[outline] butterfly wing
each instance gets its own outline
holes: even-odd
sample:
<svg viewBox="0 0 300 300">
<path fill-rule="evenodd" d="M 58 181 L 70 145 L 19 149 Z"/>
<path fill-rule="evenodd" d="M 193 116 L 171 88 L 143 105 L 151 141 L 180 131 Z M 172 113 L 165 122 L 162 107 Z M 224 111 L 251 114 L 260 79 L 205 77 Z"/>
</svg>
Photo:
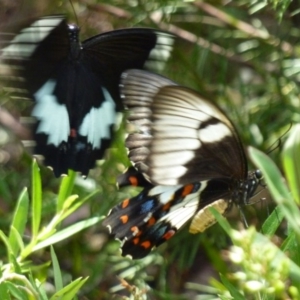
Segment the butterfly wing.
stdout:
<svg viewBox="0 0 300 300">
<path fill-rule="evenodd" d="M 1 47 L 0 54 L 0 61 L 2 66 L 7 65 L 14 66 L 13 73 L 15 76 L 16 81 L 9 82 L 12 87 L 25 88 L 32 96 L 53 73 L 58 64 L 66 57 L 69 51 L 69 47 L 68 28 L 64 16 L 60 15 L 53 15 L 40 18 L 21 23 L 11 29 L 5 29 L 6 33 L 1 33 L 0 38 Z M 21 85 L 24 81 L 24 86 Z M 22 80 L 19 79 L 21 75 Z"/>
<path fill-rule="evenodd" d="M 118 85 L 120 74 L 128 68 L 142 68 L 148 59 L 150 63 L 166 61 L 172 46 L 173 36 L 165 33 L 150 29 L 129 29 L 114 31 L 95 36 L 85 41 L 81 45 L 78 38 L 79 29 L 75 26 L 67 26 L 63 16 L 49 16 L 33 21 L 30 26 L 25 26 L 9 43 L 5 42 L 2 47 L 1 64 L 12 63 L 19 69 L 15 74 L 15 86 L 19 88 L 25 87 L 36 103 L 32 114 L 38 121 L 35 129 L 36 153 L 45 156 L 45 164 L 52 167 L 56 176 L 67 173 L 69 168 L 80 172 L 85 176 L 94 165 L 96 159 L 102 158 L 104 151 L 110 144 L 116 113 L 122 106 L 119 100 Z M 19 78 L 20 74 L 25 80 L 25 84 L 20 84 Z"/>
<path fill-rule="evenodd" d="M 120 188 L 128 186 L 150 188 L 154 186 L 147 180 L 145 178 L 142 173 L 138 172 L 134 167 L 129 167 L 124 173 L 118 176 L 117 182 L 117 186 Z"/>
<path fill-rule="evenodd" d="M 154 246 L 157 246 L 172 237 L 195 213 L 198 207 L 198 199 L 201 192 L 205 187 L 207 183 L 196 183 L 183 186 L 171 186 L 173 187 L 158 186 L 154 187 L 148 183 L 148 186 L 144 188 L 142 192 L 130 199 L 126 199 L 120 204 L 113 208 L 109 216 L 104 220 L 103 225 L 108 226 L 111 232 L 117 238 L 123 241 L 123 255 L 130 255 L 134 258 L 140 258 L 148 254 Z M 125 178 L 132 178 L 132 169 L 129 169 L 118 181 L 119 183 L 128 181 L 132 183 L 132 180 L 125 180 Z M 140 179 L 138 182 L 143 183 Z"/>
<path fill-rule="evenodd" d="M 128 255 L 135 259 L 144 257 L 151 251 L 153 247 L 157 247 L 175 235 L 177 231 L 192 219 L 190 230 L 191 233 L 201 232 L 216 222 L 208 207 L 213 207 L 223 214 L 229 207 L 231 202 L 228 198 L 228 194 L 225 183 L 214 180 L 195 182 L 191 184 L 171 186 L 153 186 L 143 178 L 141 173 L 137 173 L 133 168 L 130 168 L 117 179 L 120 186 L 129 185 L 138 185 L 145 188 L 138 195 L 130 199 L 126 199 L 121 203 L 113 208 L 108 217 L 104 220 L 103 225 L 108 227 L 111 233 L 118 239 L 122 240 L 122 255 Z M 218 197 L 224 197 L 220 200 Z"/>
<path fill-rule="evenodd" d="M 121 73 L 128 69 L 139 69 L 144 68 L 156 71 L 161 70 L 164 66 L 169 57 L 173 47 L 174 36 L 168 33 L 162 31 L 146 28 L 132 28 L 117 30 L 101 34 L 84 41 L 82 45 L 84 54 L 84 60 L 95 62 L 91 66 L 94 73 L 102 74 L 100 83 L 107 88 L 112 97 L 117 103 L 118 108 L 124 109 L 119 100 L 119 89 L 118 85 L 120 79 Z"/>
<path fill-rule="evenodd" d="M 153 184 L 170 185 L 185 184 L 191 182 L 213 179 L 222 179 L 227 180 L 234 178 L 238 180 L 247 178 L 247 168 L 245 156 L 242 145 L 232 124 L 222 111 L 210 101 L 204 98 L 193 90 L 177 85 L 157 75 L 143 71 L 135 70 L 130 70 L 123 75 L 121 89 L 121 93 L 124 98 L 124 103 L 128 106 L 129 114 L 128 120 L 137 131 L 129 135 L 125 143 L 129 150 L 129 157 L 137 169 L 143 173 Z M 232 163 L 234 157 L 234 168 Z"/>
<path fill-rule="evenodd" d="M 131 129 L 125 144 L 129 150 L 129 157 L 138 171 L 142 173 L 147 181 L 153 185 L 144 189 L 139 195 L 131 199 L 127 199 L 113 209 L 111 213 L 104 222 L 115 236 L 121 240 L 123 255 L 130 255 L 134 258 L 141 258 L 148 254 L 152 248 L 161 244 L 170 238 L 185 224 L 191 220 L 190 233 L 202 232 L 217 221 L 209 209 L 213 208 L 224 215 L 233 203 L 245 203 L 257 186 L 259 179 L 252 176 L 247 177 L 247 167 L 244 152 L 241 143 L 233 126 L 223 112 L 215 105 L 197 93 L 187 88 L 179 86 L 173 82 L 163 77 L 139 70 L 129 70 L 122 75 L 121 92 L 125 105 L 129 111 L 128 121 Z"/>
</svg>

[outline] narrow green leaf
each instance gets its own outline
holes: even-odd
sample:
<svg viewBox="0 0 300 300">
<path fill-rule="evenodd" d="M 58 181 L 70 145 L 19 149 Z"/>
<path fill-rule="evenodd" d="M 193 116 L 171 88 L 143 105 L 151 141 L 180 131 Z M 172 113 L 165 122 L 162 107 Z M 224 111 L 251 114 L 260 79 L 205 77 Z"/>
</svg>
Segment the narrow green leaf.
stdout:
<svg viewBox="0 0 300 300">
<path fill-rule="evenodd" d="M 70 300 L 74 299 L 76 295 L 84 284 L 85 284 L 88 279 L 88 277 L 87 277 L 83 279 L 82 278 L 78 278 L 76 281 L 76 285 L 75 283 L 69 290 L 62 298 L 62 300 Z"/>
<path fill-rule="evenodd" d="M 71 289 L 63 296 L 62 300 L 70 300 L 74 299 L 76 295 L 84 284 L 86 283 L 89 278 L 87 277 L 83 279 L 79 278 L 76 280 L 78 280 L 77 284 L 72 287 L 72 289 Z"/>
<path fill-rule="evenodd" d="M 68 227 L 56 233 L 52 236 L 45 240 L 39 243 L 33 247 L 33 251 L 36 251 L 49 246 L 66 239 L 75 234 L 101 221 L 104 217 L 94 217 L 87 220 L 82 221 Z"/>
<path fill-rule="evenodd" d="M 281 249 L 283 252 L 287 252 L 288 251 L 294 247 L 295 240 L 295 236 L 294 232 L 291 232 L 281 245 Z"/>
<path fill-rule="evenodd" d="M 57 203 L 57 213 L 61 211 L 63 208 L 65 200 L 70 196 L 73 190 L 75 180 L 76 176 L 76 172 L 69 170 L 68 176 L 62 178 L 62 179 L 59 191 Z"/>
<path fill-rule="evenodd" d="M 281 246 L 281 250 L 286 253 L 289 253 L 289 257 L 296 265 L 300 266 L 300 246 L 299 242 L 296 237 L 295 233 L 293 231 L 291 232 L 290 232 L 288 236 L 284 241 Z"/>
<path fill-rule="evenodd" d="M 10 241 L 10 245 L 12 245 L 12 250 L 15 256 L 17 257 L 19 253 L 19 252 L 23 251 L 24 247 L 24 243 L 22 237 L 19 233 L 15 228 L 11 226 L 10 231 L 10 237 L 12 241 L 11 243 Z M 13 244 L 16 247 L 14 248 L 13 249 Z"/>
<path fill-rule="evenodd" d="M 252 160 L 255 164 L 262 172 L 264 176 L 264 180 L 265 180 L 269 190 L 278 204 L 280 204 L 286 199 L 291 199 L 289 190 L 287 188 L 282 178 L 282 176 L 279 170 L 272 160 L 268 156 L 262 152 L 252 147 L 249 147 L 249 154 Z"/>
<path fill-rule="evenodd" d="M 25 293 L 16 285 L 10 282 L 6 282 L 6 286 L 9 291 L 13 297 L 13 299 L 24 300 L 28 300 L 28 299 Z"/>
<path fill-rule="evenodd" d="M 63 287 L 62 275 L 60 269 L 59 263 L 57 259 L 57 257 L 54 250 L 52 246 L 51 247 L 51 255 L 52 263 L 53 267 L 54 277 L 55 286 L 57 291 L 62 289 Z"/>
<path fill-rule="evenodd" d="M 262 226 L 262 233 L 266 235 L 273 236 L 276 231 L 281 223 L 284 215 L 282 210 L 281 207 L 277 206 L 273 211 L 267 218 Z"/>
<path fill-rule="evenodd" d="M 230 236 L 231 231 L 231 227 L 229 223 L 226 218 L 217 211 L 214 207 L 210 207 L 209 209 L 217 221 L 228 235 Z"/>
<path fill-rule="evenodd" d="M 11 264 L 14 266 L 14 272 L 18 274 L 21 274 L 22 272 L 21 268 L 15 256 L 11 253 L 9 257 L 11 259 L 9 259 Z"/>
<path fill-rule="evenodd" d="M 87 278 L 83 279 L 81 278 L 77 278 L 77 279 L 69 284 L 59 291 L 54 294 L 50 299 L 51 300 L 55 300 L 59 299 L 64 300 L 69 300 L 73 299 L 76 294 L 84 283 L 89 279 Z"/>
<path fill-rule="evenodd" d="M 32 168 L 32 238 L 33 240 L 37 237 L 39 229 L 41 219 L 42 201 L 42 189 L 40 173 L 38 165 L 35 159 L 33 159 Z"/>
<path fill-rule="evenodd" d="M 244 300 L 245 298 L 237 289 L 235 286 L 230 283 L 226 277 L 221 274 L 220 273 L 220 277 L 222 282 L 227 289 L 230 293 L 233 298 L 233 299 L 238 300 Z"/>
<path fill-rule="evenodd" d="M 38 279 L 34 277 L 32 273 L 34 272 L 34 268 L 31 268 L 31 272 L 29 274 L 29 279 L 31 284 L 38 296 L 38 299 L 41 300 L 48 300 L 48 298 L 45 289 L 44 291 L 44 287 Z"/>
<path fill-rule="evenodd" d="M 81 206 L 85 203 L 92 197 L 98 193 L 99 193 L 100 190 L 97 190 L 87 196 L 78 200 L 77 201 L 78 197 L 77 195 L 73 195 L 68 198 L 64 204 L 63 210 L 64 209 L 65 211 L 67 204 L 68 206 L 70 200 L 74 200 L 68 207 L 68 208 L 64 213 L 62 219 L 64 219 L 75 211 Z M 71 205 L 72 203 L 72 207 Z"/>
<path fill-rule="evenodd" d="M 283 165 L 288 183 L 292 193 L 293 197 L 299 206 L 300 202 L 300 146 L 300 124 L 296 124 L 291 130 L 288 138 L 284 145 L 282 153 L 282 157 Z"/>
<path fill-rule="evenodd" d="M 11 246 L 11 248 L 15 256 L 17 256 L 20 249 L 21 244 L 20 243 L 20 237 L 22 237 L 23 236 L 28 217 L 28 214 L 29 200 L 27 188 L 24 188 L 19 197 L 14 214 L 9 236 L 9 242 Z"/>
<path fill-rule="evenodd" d="M 10 254 L 13 253 L 13 252 L 10 245 L 8 237 L 4 234 L 4 232 L 0 230 L 0 237 L 4 243 L 6 247 L 7 251 L 7 256 L 10 257 Z"/>
<path fill-rule="evenodd" d="M 274 199 L 280 206 L 285 217 L 288 221 L 290 226 L 294 230 L 300 240 L 300 213 L 298 208 L 284 182 L 282 178 L 281 174 L 279 170 L 272 160 L 266 155 L 260 151 L 249 146 L 249 153 L 252 159 L 255 164 L 262 172 L 266 183 L 270 192 Z"/>
<path fill-rule="evenodd" d="M 47 300 L 49 299 L 46 292 L 41 284 L 37 287 L 39 288 L 37 290 L 39 297 L 38 299 L 41 300 Z"/>
<path fill-rule="evenodd" d="M 69 209 L 78 198 L 78 195 L 73 195 L 69 196 L 69 197 L 65 199 L 63 206 L 63 210 L 65 210 Z"/>
<path fill-rule="evenodd" d="M 1 282 L 0 285 L 0 291 L 1 299 L 4 300 L 9 300 L 12 298 L 9 296 L 8 289 L 5 282 Z"/>
</svg>

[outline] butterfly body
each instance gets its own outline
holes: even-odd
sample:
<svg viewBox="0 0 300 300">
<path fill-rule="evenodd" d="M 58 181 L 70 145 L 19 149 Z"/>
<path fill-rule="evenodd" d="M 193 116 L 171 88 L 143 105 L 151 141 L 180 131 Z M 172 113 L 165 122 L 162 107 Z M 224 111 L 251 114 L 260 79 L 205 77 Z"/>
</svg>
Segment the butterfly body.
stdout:
<svg viewBox="0 0 300 300">
<path fill-rule="evenodd" d="M 117 111 L 123 109 L 119 96 L 118 84 L 121 73 L 129 68 L 143 68 L 146 63 L 162 63 L 167 59 L 172 48 L 173 35 L 151 29 L 135 28 L 118 30 L 97 35 L 81 42 L 79 38 L 79 28 L 75 25 L 67 25 L 64 16 L 56 15 L 37 19 L 22 28 L 12 40 L 5 42 L 1 50 L 1 64 L 10 64 L 18 67 L 19 71 L 15 71 L 15 78 L 22 77 L 24 83 L 22 87 L 28 91 L 30 97 L 36 101 L 32 114 L 37 120 L 34 137 L 36 142 L 36 154 L 42 154 L 45 158 L 46 165 L 52 167 L 56 176 L 67 173 L 68 169 L 79 171 L 85 176 L 94 165 L 96 160 L 101 158 L 111 139 Z M 11 84 L 19 88 L 21 82 Z"/>
<path fill-rule="evenodd" d="M 122 241 L 122 255 L 129 255 L 134 258 L 141 258 L 148 254 L 154 246 L 158 246 L 173 236 L 181 227 L 190 222 L 190 233 L 202 232 L 216 222 L 210 210 L 211 206 L 223 215 L 235 204 L 239 206 L 247 204 L 259 184 L 261 177 L 259 172 L 248 172 L 246 159 L 242 144 L 234 127 L 230 121 L 219 107 L 193 90 L 180 86 L 166 78 L 145 71 L 129 70 L 123 74 L 121 86 L 121 93 L 124 102 L 129 111 L 127 119 L 129 123 L 135 130 L 129 134 L 126 140 L 128 155 L 138 174 L 142 174 L 151 186 L 145 187 L 140 194 L 133 198 L 126 200 L 114 208 L 103 223 L 110 228 L 111 233 Z M 141 212 L 143 207 L 149 208 L 146 215 Z"/>
</svg>

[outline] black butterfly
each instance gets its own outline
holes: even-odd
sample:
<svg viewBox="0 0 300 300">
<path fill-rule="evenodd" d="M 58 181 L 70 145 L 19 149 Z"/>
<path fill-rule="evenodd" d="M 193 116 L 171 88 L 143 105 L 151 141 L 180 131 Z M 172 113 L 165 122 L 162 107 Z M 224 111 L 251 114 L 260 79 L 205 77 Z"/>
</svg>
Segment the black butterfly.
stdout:
<svg viewBox="0 0 300 300">
<path fill-rule="evenodd" d="M 10 86 L 17 87 L 16 91 L 25 88 L 36 102 L 32 114 L 38 121 L 35 130 L 36 154 L 42 154 L 45 158 L 45 164 L 52 167 L 56 176 L 67 173 L 68 169 L 72 169 L 86 175 L 94 165 L 96 159 L 102 158 L 103 152 L 109 145 L 117 111 L 122 109 L 118 86 L 121 73 L 130 68 L 148 68 L 157 69 L 166 61 L 170 54 L 174 37 L 170 34 L 152 29 L 133 28 L 113 31 L 94 36 L 80 43 L 79 38 L 79 28 L 74 25 L 67 25 L 65 17 L 60 15 L 55 15 L 37 19 L 28 24 L 22 26 L 16 35 L 7 33 L 1 35 L 0 67 L 10 66 L 14 81 L 10 81 Z"/>
<path fill-rule="evenodd" d="M 121 178 L 118 185 L 138 185 L 144 187 L 141 193 L 135 197 L 125 200 L 120 204 L 112 209 L 111 213 L 103 222 L 117 238 L 122 240 L 122 253 L 137 258 L 145 257 L 153 247 L 161 244 L 170 238 L 186 223 L 191 219 L 190 233 L 202 232 L 216 222 L 209 208 L 213 207 L 223 215 L 234 203 L 238 205 L 247 204 L 257 187 L 261 178 L 261 173 L 257 171 L 248 173 L 246 159 L 242 144 L 233 125 L 219 107 L 196 92 L 183 86 L 179 86 L 166 78 L 144 71 L 130 70 L 122 74 L 121 93 L 125 105 L 129 111 L 128 122 L 136 131 L 130 133 L 126 141 L 126 145 L 129 150 L 129 157 L 136 169 L 135 174 L 131 167 Z"/>
</svg>

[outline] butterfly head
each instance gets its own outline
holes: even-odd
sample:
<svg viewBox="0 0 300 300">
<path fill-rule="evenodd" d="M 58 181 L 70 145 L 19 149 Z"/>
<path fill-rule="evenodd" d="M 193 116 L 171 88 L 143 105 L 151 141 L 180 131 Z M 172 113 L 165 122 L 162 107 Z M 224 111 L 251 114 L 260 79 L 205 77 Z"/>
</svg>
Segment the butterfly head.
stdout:
<svg viewBox="0 0 300 300">
<path fill-rule="evenodd" d="M 80 28 L 75 24 L 68 24 L 68 28 L 69 36 L 71 39 L 76 38 L 78 39 Z"/>
<path fill-rule="evenodd" d="M 263 176 L 260 170 L 253 170 L 255 171 L 250 171 L 249 170 L 247 179 L 239 182 L 239 186 L 234 193 L 232 199 L 233 197 L 233 202 L 237 204 L 238 205 L 245 205 L 249 204 L 249 200 L 254 194 L 258 186 L 261 182 Z"/>
</svg>

